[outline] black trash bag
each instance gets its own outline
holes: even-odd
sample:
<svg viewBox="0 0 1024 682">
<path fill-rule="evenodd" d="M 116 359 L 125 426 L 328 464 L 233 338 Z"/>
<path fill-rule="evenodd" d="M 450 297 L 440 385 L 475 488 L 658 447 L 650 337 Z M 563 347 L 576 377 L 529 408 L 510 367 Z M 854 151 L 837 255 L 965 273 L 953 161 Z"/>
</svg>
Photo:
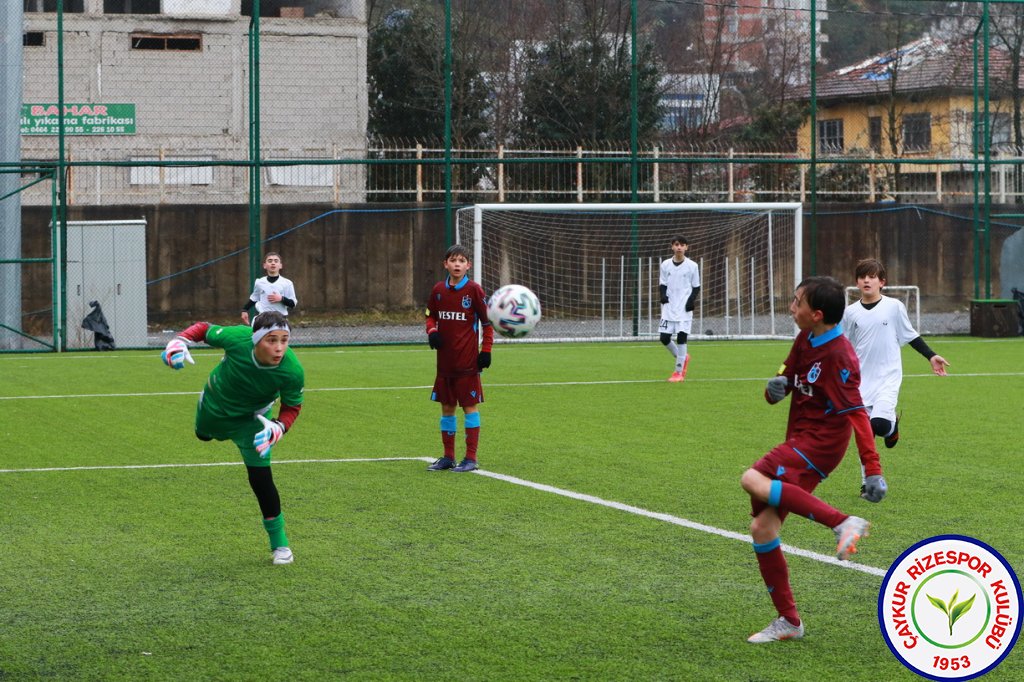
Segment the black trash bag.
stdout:
<svg viewBox="0 0 1024 682">
<path fill-rule="evenodd" d="M 1017 304 L 1017 309 L 1019 329 L 1019 334 L 1024 336 L 1024 292 L 1014 287 L 1012 290 L 1012 295 Z"/>
<path fill-rule="evenodd" d="M 89 304 L 92 309 L 82 321 L 81 325 L 84 329 L 89 330 L 94 332 L 94 346 L 97 351 L 115 350 L 115 344 L 114 339 L 111 334 L 109 326 L 98 301 L 91 301 Z"/>
</svg>

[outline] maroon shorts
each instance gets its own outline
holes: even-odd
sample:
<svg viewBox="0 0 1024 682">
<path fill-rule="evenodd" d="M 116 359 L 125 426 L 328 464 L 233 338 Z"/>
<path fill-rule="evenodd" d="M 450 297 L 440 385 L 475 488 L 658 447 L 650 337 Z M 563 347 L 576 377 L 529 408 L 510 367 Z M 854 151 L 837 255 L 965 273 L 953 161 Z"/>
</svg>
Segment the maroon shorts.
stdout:
<svg viewBox="0 0 1024 682">
<path fill-rule="evenodd" d="M 795 485 L 812 494 L 817 486 L 832 470 L 823 471 L 810 462 L 788 443 L 781 443 L 753 464 L 752 468 L 771 479 Z M 752 511 L 751 515 L 755 517 L 770 505 L 765 502 L 751 499 Z M 787 513 L 781 510 L 777 510 L 780 518 L 784 519 Z"/>
<path fill-rule="evenodd" d="M 452 377 L 436 377 L 431 396 L 431 400 L 446 405 L 458 405 L 464 408 L 484 402 L 480 373 L 466 376 Z"/>
</svg>

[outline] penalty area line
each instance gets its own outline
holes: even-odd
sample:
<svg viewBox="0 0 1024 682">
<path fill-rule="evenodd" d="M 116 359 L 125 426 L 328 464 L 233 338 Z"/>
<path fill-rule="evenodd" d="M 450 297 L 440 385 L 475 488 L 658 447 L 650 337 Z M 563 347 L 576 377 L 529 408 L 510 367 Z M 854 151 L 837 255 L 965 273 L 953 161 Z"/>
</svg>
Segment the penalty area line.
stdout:
<svg viewBox="0 0 1024 682">
<path fill-rule="evenodd" d="M 753 541 L 750 536 L 692 521 L 664 513 L 650 511 L 642 508 L 552 486 L 493 472 L 477 469 L 473 473 L 505 482 L 602 506 L 657 520 L 725 538 L 740 541 L 748 544 Z M 883 578 L 887 572 L 875 567 L 839 560 L 835 557 L 783 544 L 783 550 L 788 554 L 802 557 Z"/>
</svg>

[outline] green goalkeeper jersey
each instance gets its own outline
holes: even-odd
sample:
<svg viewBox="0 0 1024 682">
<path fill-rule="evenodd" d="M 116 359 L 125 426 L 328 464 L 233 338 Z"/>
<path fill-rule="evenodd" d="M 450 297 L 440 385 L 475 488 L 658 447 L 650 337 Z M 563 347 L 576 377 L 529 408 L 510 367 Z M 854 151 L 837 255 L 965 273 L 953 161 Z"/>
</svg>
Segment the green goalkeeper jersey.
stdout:
<svg viewBox="0 0 1024 682">
<path fill-rule="evenodd" d="M 256 361 L 253 351 L 253 330 L 247 325 L 225 326 L 211 325 L 207 331 L 205 340 L 210 346 L 225 349 L 224 357 L 211 373 L 203 393 L 202 405 L 211 415 L 224 418 L 248 416 L 265 409 L 280 397 L 283 404 L 297 406 L 303 403 L 304 370 L 291 348 L 287 348 L 280 364 L 276 366 L 263 366 Z"/>
</svg>

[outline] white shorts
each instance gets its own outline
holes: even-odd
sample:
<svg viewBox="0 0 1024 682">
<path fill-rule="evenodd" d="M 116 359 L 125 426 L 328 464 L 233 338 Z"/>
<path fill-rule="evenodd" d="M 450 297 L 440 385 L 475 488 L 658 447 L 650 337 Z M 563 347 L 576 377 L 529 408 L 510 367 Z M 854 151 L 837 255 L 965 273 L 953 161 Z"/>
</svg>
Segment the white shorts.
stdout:
<svg viewBox="0 0 1024 682">
<path fill-rule="evenodd" d="M 662 319 L 659 324 L 659 334 L 665 334 L 674 335 L 680 332 L 690 334 L 692 326 L 692 313 L 686 320 L 678 321 L 671 321 Z"/>
<path fill-rule="evenodd" d="M 894 423 L 896 417 L 896 402 L 897 392 L 893 391 L 880 391 L 873 403 L 867 406 L 869 414 L 869 418 L 882 418 Z"/>
</svg>

